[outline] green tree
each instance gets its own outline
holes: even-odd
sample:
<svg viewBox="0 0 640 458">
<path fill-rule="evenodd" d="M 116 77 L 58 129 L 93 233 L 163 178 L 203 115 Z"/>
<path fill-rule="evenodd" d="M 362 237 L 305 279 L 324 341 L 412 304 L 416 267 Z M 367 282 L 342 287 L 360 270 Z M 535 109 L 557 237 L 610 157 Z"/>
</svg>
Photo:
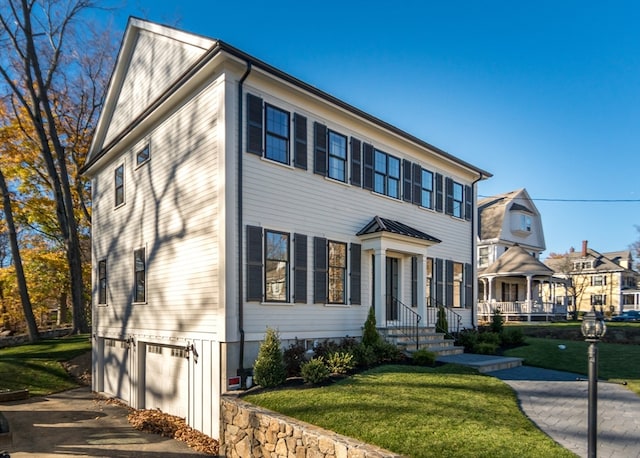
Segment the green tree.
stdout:
<svg viewBox="0 0 640 458">
<path fill-rule="evenodd" d="M 376 346 L 380 343 L 381 339 L 380 335 L 376 327 L 376 323 L 375 312 L 374 307 L 370 307 L 367 318 L 365 322 L 364 327 L 362 341 L 363 345 L 370 347 Z"/>
<path fill-rule="evenodd" d="M 265 338 L 260 347 L 258 355 L 253 368 L 255 383 L 264 387 L 272 387 L 280 385 L 286 380 L 286 373 L 283 358 L 283 353 L 281 349 L 279 335 L 277 331 L 271 328 L 267 328 Z"/>
</svg>

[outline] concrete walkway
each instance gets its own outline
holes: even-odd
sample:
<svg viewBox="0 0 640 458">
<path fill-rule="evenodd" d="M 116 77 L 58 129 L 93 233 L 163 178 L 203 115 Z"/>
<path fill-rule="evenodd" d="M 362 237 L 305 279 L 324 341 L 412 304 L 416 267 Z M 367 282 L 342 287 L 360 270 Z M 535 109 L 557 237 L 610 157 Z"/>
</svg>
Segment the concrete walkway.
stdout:
<svg viewBox="0 0 640 458">
<path fill-rule="evenodd" d="M 499 378 L 512 387 L 516 393 L 523 411 L 539 428 L 560 444 L 581 457 L 587 457 L 587 433 L 588 383 L 582 375 L 525 366 L 489 372 L 486 374 Z M 625 458 L 640 457 L 640 397 L 624 386 L 601 381 L 598 383 L 597 454 L 598 458 Z"/>
</svg>

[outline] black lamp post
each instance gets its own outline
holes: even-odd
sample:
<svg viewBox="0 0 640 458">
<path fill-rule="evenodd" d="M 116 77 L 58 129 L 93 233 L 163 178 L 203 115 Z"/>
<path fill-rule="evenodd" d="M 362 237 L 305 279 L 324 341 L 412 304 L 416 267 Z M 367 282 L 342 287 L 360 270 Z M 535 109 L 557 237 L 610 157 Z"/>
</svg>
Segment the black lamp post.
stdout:
<svg viewBox="0 0 640 458">
<path fill-rule="evenodd" d="M 597 446 L 597 383 L 598 373 L 597 350 L 597 344 L 600 339 L 606 333 L 606 326 L 601 316 L 596 315 L 595 307 L 593 307 L 583 318 L 581 329 L 586 342 L 589 342 L 588 357 L 589 364 L 588 373 L 588 454 L 588 458 L 595 458 Z"/>
</svg>

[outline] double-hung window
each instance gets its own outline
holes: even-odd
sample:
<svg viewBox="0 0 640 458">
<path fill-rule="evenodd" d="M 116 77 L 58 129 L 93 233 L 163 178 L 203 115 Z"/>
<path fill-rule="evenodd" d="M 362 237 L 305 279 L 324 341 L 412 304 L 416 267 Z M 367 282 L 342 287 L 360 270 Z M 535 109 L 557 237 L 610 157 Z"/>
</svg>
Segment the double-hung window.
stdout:
<svg viewBox="0 0 640 458">
<path fill-rule="evenodd" d="M 288 292 L 289 286 L 289 234 L 280 232 L 265 230 L 265 300 L 269 302 L 287 302 L 289 296 Z"/>
<path fill-rule="evenodd" d="M 421 187 L 420 206 L 427 208 L 433 208 L 433 173 L 425 169 L 421 169 Z"/>
<path fill-rule="evenodd" d="M 134 251 L 134 302 L 141 303 L 146 302 L 146 269 L 145 248 L 141 248 Z"/>
<path fill-rule="evenodd" d="M 289 164 L 289 152 L 290 134 L 289 113 L 273 106 L 267 104 L 265 115 L 265 158 L 286 164 Z"/>
<path fill-rule="evenodd" d="M 345 136 L 329 130 L 328 133 L 328 176 L 333 179 L 346 182 L 347 144 L 347 139 Z"/>
<path fill-rule="evenodd" d="M 328 302 L 334 304 L 346 304 L 346 287 L 347 261 L 347 247 L 346 243 L 342 243 L 330 241 L 328 243 Z"/>
<path fill-rule="evenodd" d="M 400 160 L 395 157 L 378 150 L 375 150 L 374 163 L 374 191 L 394 198 L 399 198 L 400 178 Z"/>
<path fill-rule="evenodd" d="M 606 285 L 606 280 L 604 276 L 605 275 L 597 275 L 592 277 L 591 278 L 591 285 L 594 286 L 602 286 Z"/>
<path fill-rule="evenodd" d="M 115 197 L 115 207 L 122 205 L 124 202 L 124 164 L 120 164 L 115 170 L 114 175 Z"/>
<path fill-rule="evenodd" d="M 136 166 L 137 166 L 141 165 L 149 160 L 150 156 L 150 149 L 148 143 L 146 146 L 136 153 Z"/>
<path fill-rule="evenodd" d="M 98 304 L 103 305 L 107 303 L 107 269 L 106 260 L 100 260 L 98 263 Z"/>
<path fill-rule="evenodd" d="M 460 218 L 462 218 L 463 214 L 463 207 L 464 203 L 463 198 L 463 186 L 457 182 L 453 182 L 453 216 Z"/>
<path fill-rule="evenodd" d="M 591 305 L 593 306 L 597 306 L 606 305 L 606 295 L 598 294 L 592 294 L 591 297 Z"/>
</svg>

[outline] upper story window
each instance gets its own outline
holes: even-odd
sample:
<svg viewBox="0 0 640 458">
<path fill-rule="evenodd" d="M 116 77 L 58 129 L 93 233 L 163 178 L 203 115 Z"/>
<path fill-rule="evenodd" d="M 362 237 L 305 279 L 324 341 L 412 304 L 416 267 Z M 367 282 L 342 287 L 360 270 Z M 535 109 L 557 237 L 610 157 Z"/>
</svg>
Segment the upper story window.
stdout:
<svg viewBox="0 0 640 458">
<path fill-rule="evenodd" d="M 433 208 L 433 173 L 425 169 L 421 169 L 421 187 L 420 206 L 427 208 Z"/>
<path fill-rule="evenodd" d="M 98 304 L 103 304 L 103 305 L 107 303 L 107 269 L 106 260 L 100 260 L 98 263 Z"/>
<path fill-rule="evenodd" d="M 286 164 L 289 164 L 289 136 L 290 132 L 289 125 L 289 113 L 273 106 L 267 104 L 265 112 L 265 158 Z"/>
<path fill-rule="evenodd" d="M 394 198 L 399 198 L 400 180 L 400 160 L 397 158 L 381 151 L 375 149 L 374 170 L 374 191 Z"/>
<path fill-rule="evenodd" d="M 334 304 L 346 304 L 346 285 L 347 263 L 347 247 L 346 243 L 342 243 L 330 241 L 328 243 L 328 302 Z"/>
<path fill-rule="evenodd" d="M 479 247 L 478 264 L 479 267 L 484 267 L 488 266 L 489 262 L 489 247 Z"/>
<path fill-rule="evenodd" d="M 347 137 L 330 130 L 328 132 L 328 176 L 333 179 L 340 180 L 338 181 L 346 182 L 347 159 Z"/>
<path fill-rule="evenodd" d="M 596 275 L 591 277 L 591 286 L 602 286 L 606 285 L 606 277 L 603 275 Z"/>
<path fill-rule="evenodd" d="M 591 261 L 575 261 L 573 264 L 573 269 L 576 270 L 580 270 L 589 269 L 593 268 L 593 261 L 589 260 Z"/>
<path fill-rule="evenodd" d="M 145 248 L 141 248 L 134 251 L 134 302 L 142 303 L 146 301 L 146 267 Z"/>
<path fill-rule="evenodd" d="M 532 220 L 530 216 L 528 215 L 520 215 L 520 225 L 519 229 L 522 231 L 527 232 L 531 232 L 532 228 Z"/>
<path fill-rule="evenodd" d="M 136 166 L 137 166 L 141 165 L 149 160 L 150 156 L 150 149 L 148 144 L 136 154 Z"/>
<path fill-rule="evenodd" d="M 464 206 L 463 197 L 463 186 L 459 183 L 453 182 L 453 216 L 460 218 L 462 218 L 463 214 L 463 204 Z"/>
<path fill-rule="evenodd" d="M 115 170 L 114 174 L 115 196 L 115 205 L 116 207 L 124 204 L 124 195 L 125 197 L 124 188 L 124 164 L 120 164 Z"/>
<path fill-rule="evenodd" d="M 289 296 L 288 292 L 289 286 L 289 234 L 280 232 L 265 230 L 265 300 L 269 302 L 287 302 Z"/>
</svg>

